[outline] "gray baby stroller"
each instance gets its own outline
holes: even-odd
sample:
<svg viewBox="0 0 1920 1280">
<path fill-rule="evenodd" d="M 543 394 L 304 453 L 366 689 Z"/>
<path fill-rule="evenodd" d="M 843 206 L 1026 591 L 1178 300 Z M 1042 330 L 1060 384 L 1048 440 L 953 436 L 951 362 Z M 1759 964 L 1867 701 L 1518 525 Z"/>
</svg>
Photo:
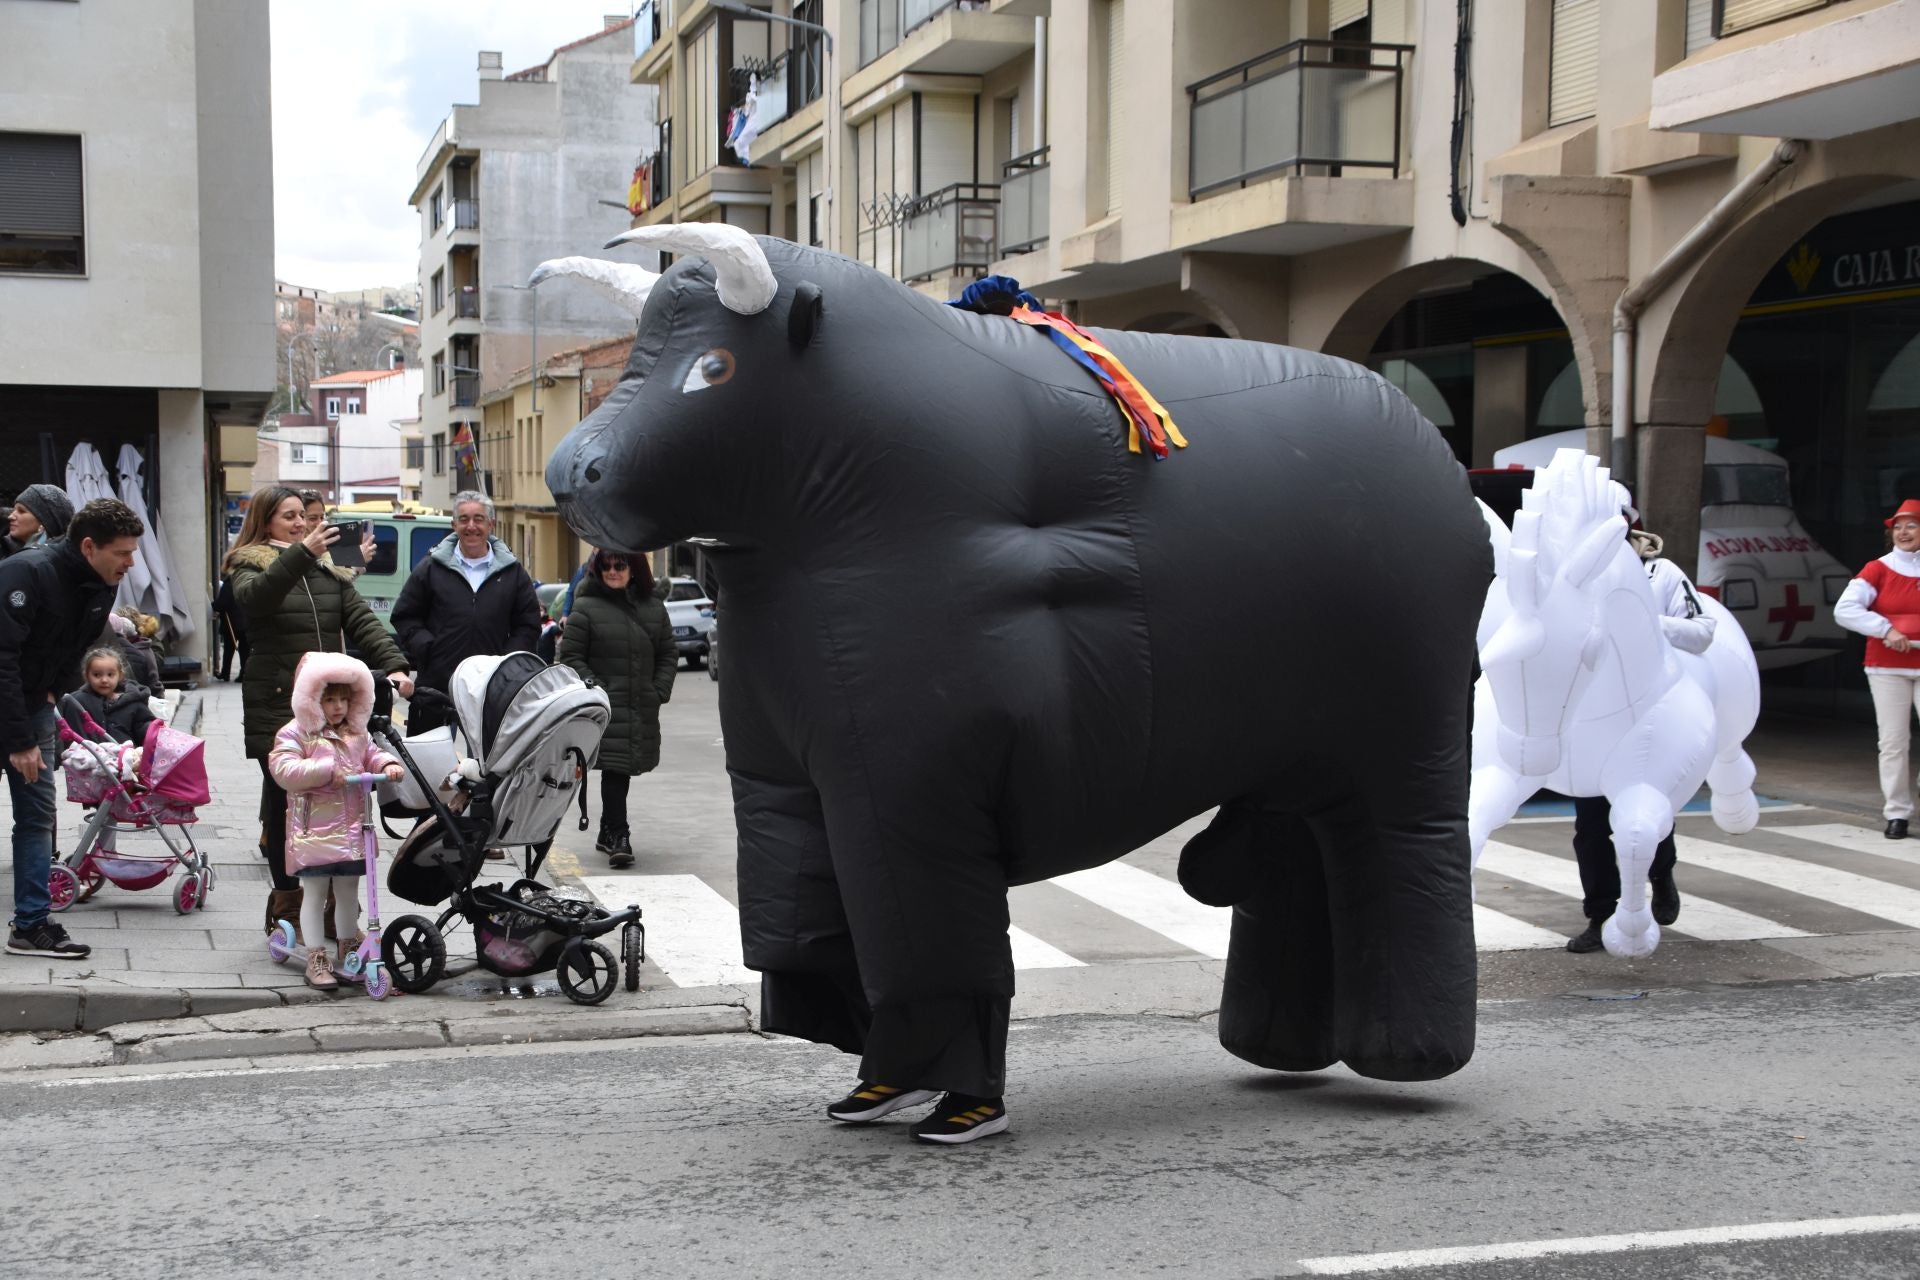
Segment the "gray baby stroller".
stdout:
<svg viewBox="0 0 1920 1280">
<path fill-rule="evenodd" d="M 609 717 L 608 697 L 570 670 L 523 653 L 469 658 L 455 670 L 450 694 L 416 688 L 415 703 L 448 707 L 452 724 L 401 740 L 378 706 L 369 727 L 403 764 L 407 777 L 381 786 L 383 815 L 413 815 L 418 824 L 403 838 L 388 876 L 389 892 L 423 906 L 447 905 L 436 920 L 409 914 L 386 926 L 382 957 L 396 987 L 412 994 L 428 989 L 445 974 L 446 933 L 463 921 L 472 927 L 479 967 L 508 979 L 555 970 L 562 991 L 575 1002 L 592 1005 L 607 998 L 619 981 L 621 964 L 598 939 L 619 929 L 627 990 L 638 990 L 645 934 L 637 904 L 615 913 L 588 901 L 559 895 L 536 878 L 567 808 L 578 800 L 580 829 L 587 829 L 584 777 L 595 761 Z M 477 883 L 490 849 L 524 850 L 523 874 L 511 885 Z"/>
</svg>

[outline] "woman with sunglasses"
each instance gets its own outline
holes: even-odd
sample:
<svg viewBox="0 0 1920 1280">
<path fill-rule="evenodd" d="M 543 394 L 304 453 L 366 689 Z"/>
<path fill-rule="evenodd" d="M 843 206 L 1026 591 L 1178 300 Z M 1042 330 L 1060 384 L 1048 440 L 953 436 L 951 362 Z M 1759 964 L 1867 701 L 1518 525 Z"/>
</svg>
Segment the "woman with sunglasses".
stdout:
<svg viewBox="0 0 1920 1280">
<path fill-rule="evenodd" d="M 627 805 L 631 778 L 657 767 L 660 749 L 659 707 L 669 700 L 677 669 L 677 653 L 665 605 L 654 596 L 654 580 L 644 556 L 602 550 L 595 553 L 572 603 L 559 644 L 558 660 L 607 691 L 612 715 L 600 748 L 602 817 L 595 849 L 608 857 L 610 867 L 621 868 L 634 864 Z"/>
</svg>

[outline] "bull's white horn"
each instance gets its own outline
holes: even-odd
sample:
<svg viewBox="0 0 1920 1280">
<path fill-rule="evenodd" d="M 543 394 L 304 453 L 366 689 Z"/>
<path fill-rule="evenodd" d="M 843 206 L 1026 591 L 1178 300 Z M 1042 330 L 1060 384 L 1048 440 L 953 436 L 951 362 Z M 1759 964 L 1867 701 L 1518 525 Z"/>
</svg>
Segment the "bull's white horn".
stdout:
<svg viewBox="0 0 1920 1280">
<path fill-rule="evenodd" d="M 730 310 L 743 315 L 755 315 L 766 309 L 777 294 L 778 284 L 762 248 L 752 234 L 728 223 L 690 222 L 636 228 L 612 239 L 605 247 L 610 249 L 621 244 L 637 244 L 651 249 L 706 258 L 715 269 L 719 301 Z"/>
<path fill-rule="evenodd" d="M 529 288 L 556 276 L 573 276 L 585 282 L 611 298 L 638 318 L 642 313 L 650 292 L 660 278 L 659 274 L 631 264 L 602 259 L 574 256 L 543 261 L 529 276 Z"/>
</svg>

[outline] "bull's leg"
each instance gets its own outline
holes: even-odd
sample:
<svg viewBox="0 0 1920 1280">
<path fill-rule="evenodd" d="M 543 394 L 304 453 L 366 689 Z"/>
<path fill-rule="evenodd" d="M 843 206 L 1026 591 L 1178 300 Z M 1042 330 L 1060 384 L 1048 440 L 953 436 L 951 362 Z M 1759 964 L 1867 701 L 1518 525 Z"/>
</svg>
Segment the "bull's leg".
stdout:
<svg viewBox="0 0 1920 1280">
<path fill-rule="evenodd" d="M 810 785 L 749 776 L 732 772 L 738 842 L 738 884 L 744 959 L 762 974 L 762 1021 L 764 1029 L 829 1044 L 851 1053 L 862 1052 L 871 1020 L 829 851 L 819 797 Z"/>
<path fill-rule="evenodd" d="M 1610 796 L 1612 837 L 1621 880 L 1621 897 L 1613 914 L 1602 927 L 1602 940 L 1608 952 L 1617 956 L 1636 957 L 1651 954 L 1658 946 L 1661 931 L 1650 910 L 1648 877 L 1658 844 L 1673 832 L 1674 810 L 1671 800 L 1657 788 L 1647 783 L 1638 783 Z"/>
<path fill-rule="evenodd" d="M 1717 826 L 1731 834 L 1743 834 L 1754 829 L 1758 822 L 1759 808 L 1752 787 L 1756 774 L 1754 764 L 1741 745 L 1737 744 L 1716 757 L 1708 772 L 1707 781 L 1711 791 L 1711 812 Z"/>
<path fill-rule="evenodd" d="M 1340 1059 L 1360 1075 L 1395 1080 L 1433 1079 L 1452 1073 L 1470 1060 L 1474 1043 L 1476 976 L 1471 887 L 1471 860 L 1465 816 L 1466 764 L 1462 743 L 1441 742 L 1423 753 L 1410 741 L 1373 762 L 1366 790 L 1308 816 L 1323 853 L 1332 924 L 1334 1045 Z"/>
<path fill-rule="evenodd" d="M 1004 1094 L 1006 1041 L 1014 986 L 1005 865 L 990 813 L 978 804 L 954 803 L 949 788 L 916 779 L 900 786 L 824 795 L 829 843 L 856 955 L 865 1003 L 870 1009 L 860 1076 L 900 1087 L 945 1090 L 984 1098 Z"/>
<path fill-rule="evenodd" d="M 1218 1029 L 1221 1045 L 1237 1056 L 1266 1068 L 1291 1071 L 1317 1071 L 1336 1062 L 1333 959 L 1327 891 L 1320 850 L 1305 820 L 1290 814 L 1260 814 L 1257 821 L 1242 814 L 1233 827 L 1242 833 L 1240 854 L 1228 860 L 1215 850 L 1220 861 L 1251 865 L 1236 901 Z M 1189 882 L 1188 860 L 1202 837 L 1196 837 L 1181 857 L 1182 884 Z M 1205 836 L 1222 825 L 1218 817 Z"/>
</svg>

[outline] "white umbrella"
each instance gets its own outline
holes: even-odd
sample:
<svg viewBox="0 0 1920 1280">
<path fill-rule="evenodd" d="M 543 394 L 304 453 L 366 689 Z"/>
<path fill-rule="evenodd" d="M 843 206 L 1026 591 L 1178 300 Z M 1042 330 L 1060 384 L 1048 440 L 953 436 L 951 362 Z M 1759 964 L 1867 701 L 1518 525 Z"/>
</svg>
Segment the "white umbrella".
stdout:
<svg viewBox="0 0 1920 1280">
<path fill-rule="evenodd" d="M 97 450 L 91 444 L 83 443 L 75 447 L 69 458 L 66 469 L 65 489 L 76 511 L 87 502 L 97 498 L 115 498 L 108 472 Z"/>
<path fill-rule="evenodd" d="M 121 500 L 140 518 L 147 530 L 140 540 L 135 564 L 120 584 L 118 602 L 170 621 L 175 638 L 193 634 L 194 622 L 172 568 L 171 557 L 163 533 L 147 512 L 142 475 L 145 460 L 135 447 L 128 443 L 121 448 L 116 464 L 119 475 Z"/>
</svg>

